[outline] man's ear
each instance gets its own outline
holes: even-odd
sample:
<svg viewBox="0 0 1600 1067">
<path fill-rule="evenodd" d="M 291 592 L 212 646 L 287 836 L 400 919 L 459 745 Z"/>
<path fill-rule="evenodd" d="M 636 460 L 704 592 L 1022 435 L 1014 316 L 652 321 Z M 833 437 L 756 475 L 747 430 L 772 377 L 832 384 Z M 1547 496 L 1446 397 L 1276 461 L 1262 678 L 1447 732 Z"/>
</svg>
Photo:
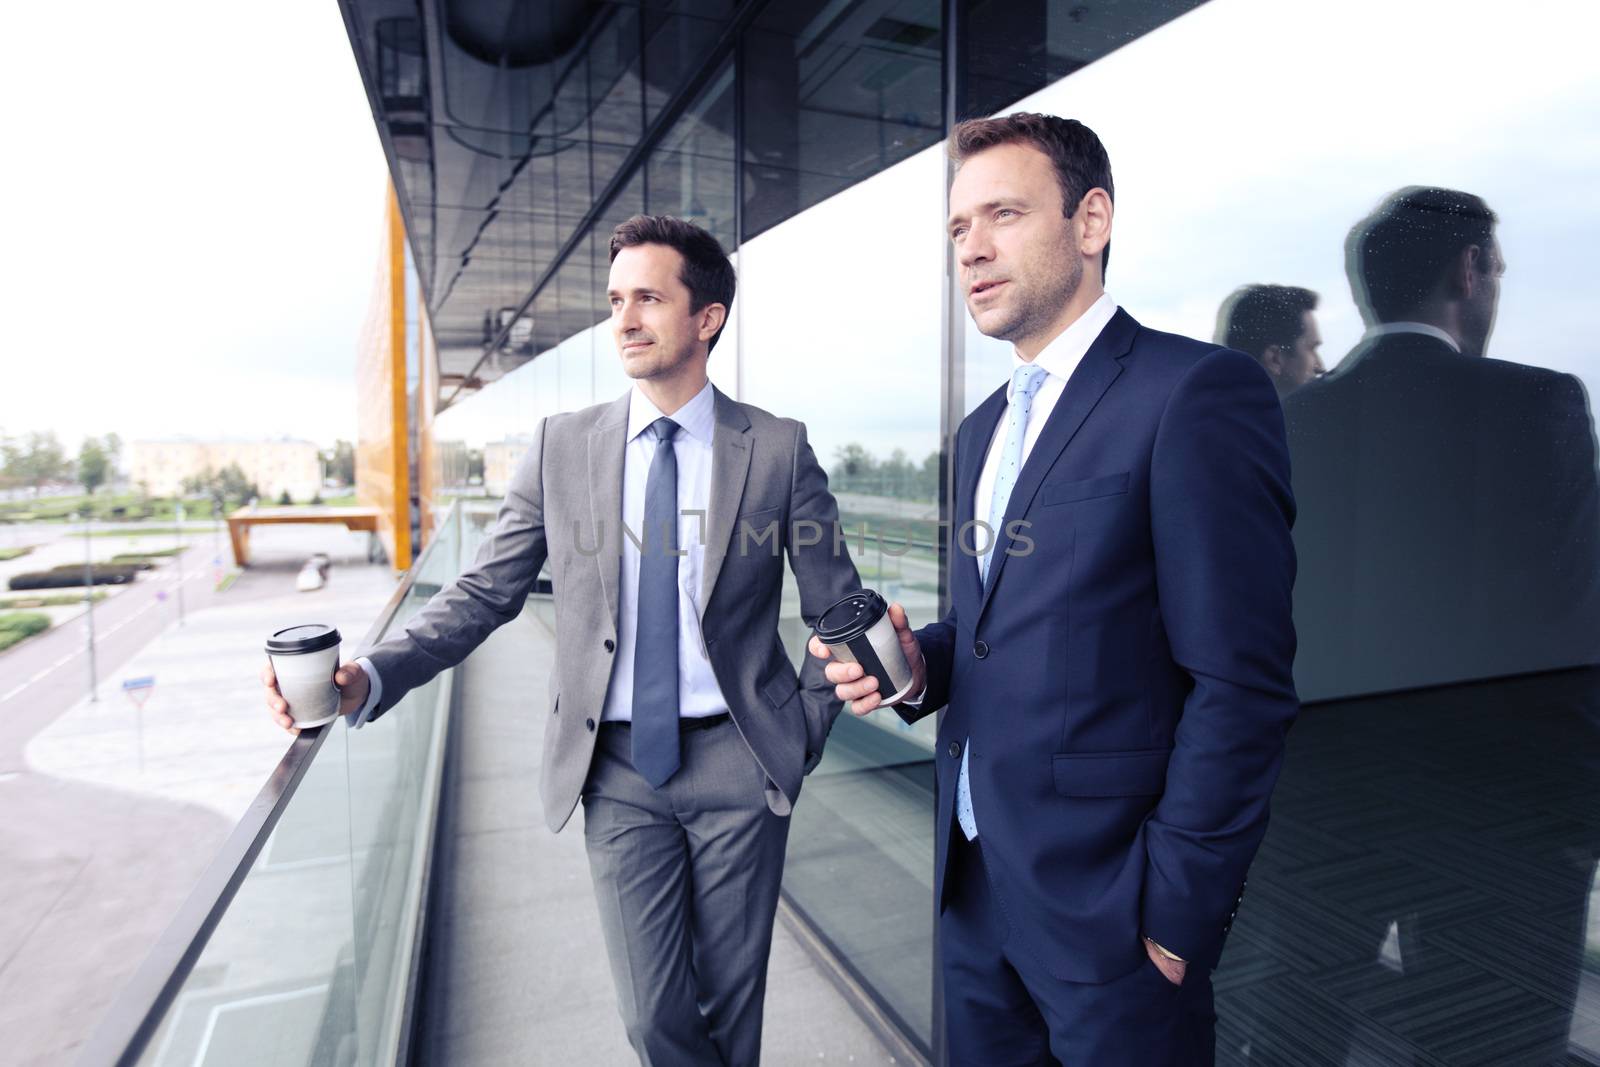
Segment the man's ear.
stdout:
<svg viewBox="0 0 1600 1067">
<path fill-rule="evenodd" d="M 697 336 L 699 340 L 709 342 L 722 328 L 726 321 L 727 315 L 727 309 L 725 305 L 713 302 L 707 305 L 698 313 L 699 323 Z"/>
<path fill-rule="evenodd" d="M 1464 247 L 1457 255 L 1452 264 L 1449 279 L 1453 296 L 1471 297 L 1481 281 L 1484 264 L 1484 248 L 1475 244 Z"/>
<path fill-rule="evenodd" d="M 1104 189 L 1097 187 L 1088 191 L 1080 202 L 1074 217 L 1081 228 L 1082 234 L 1079 243 L 1081 255 L 1097 261 L 1110 239 L 1114 210 L 1110 196 Z"/>
<path fill-rule="evenodd" d="M 1276 344 L 1267 346 L 1263 351 L 1261 362 L 1272 378 L 1276 380 L 1282 377 L 1285 367 L 1285 363 L 1282 348 Z"/>
</svg>

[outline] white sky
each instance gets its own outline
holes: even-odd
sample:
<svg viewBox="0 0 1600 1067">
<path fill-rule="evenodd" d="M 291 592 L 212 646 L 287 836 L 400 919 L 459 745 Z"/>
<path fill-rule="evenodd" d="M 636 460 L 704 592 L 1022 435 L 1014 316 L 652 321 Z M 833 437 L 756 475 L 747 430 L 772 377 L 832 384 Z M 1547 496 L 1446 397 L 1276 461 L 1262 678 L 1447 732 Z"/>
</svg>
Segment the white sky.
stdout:
<svg viewBox="0 0 1600 1067">
<path fill-rule="evenodd" d="M 293 0 L 263 6 L 174 0 L 151 6 L 96 0 L 89 3 L 8 5 L 0 16 L 0 97 L 7 101 L 5 168 L 0 170 L 0 297 L 5 341 L 0 351 L 0 434 L 52 429 L 74 453 L 82 436 L 115 431 L 127 440 L 167 435 L 296 436 L 326 444 L 355 437 L 355 351 L 377 264 L 387 168 L 342 20 L 332 0 Z"/>
</svg>

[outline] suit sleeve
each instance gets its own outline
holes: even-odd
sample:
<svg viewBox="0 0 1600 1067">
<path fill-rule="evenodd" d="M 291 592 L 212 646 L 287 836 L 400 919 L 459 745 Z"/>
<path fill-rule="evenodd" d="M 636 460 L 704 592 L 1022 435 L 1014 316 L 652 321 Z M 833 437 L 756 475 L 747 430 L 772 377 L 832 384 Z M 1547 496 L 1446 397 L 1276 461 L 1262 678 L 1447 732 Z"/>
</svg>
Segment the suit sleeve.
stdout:
<svg viewBox="0 0 1600 1067">
<path fill-rule="evenodd" d="M 827 477 L 809 445 L 804 425 L 796 422 L 794 445 L 788 532 L 784 539 L 788 558 L 799 591 L 801 615 L 807 627 L 814 629 L 822 612 L 833 603 L 861 587 L 858 573 L 841 538 L 835 536 L 840 524 L 837 503 L 828 489 Z M 823 662 L 806 653 L 799 677 L 807 724 L 807 748 L 805 770 L 808 774 L 819 762 L 828 735 L 842 706 L 823 673 Z M 797 529 L 807 530 L 805 539 L 794 536 Z M 819 531 L 819 537 L 813 545 L 810 531 Z"/>
<path fill-rule="evenodd" d="M 405 694 L 465 659 L 493 630 L 518 616 L 547 556 L 542 487 L 542 456 L 547 423 L 541 420 L 532 445 L 517 468 L 494 522 L 471 565 L 408 621 L 401 634 L 386 639 L 365 653 L 382 677 L 381 701 L 368 719 L 375 719 L 395 705 Z"/>
<path fill-rule="evenodd" d="M 957 627 L 956 609 L 953 605 L 945 618 L 919 629 L 915 633 L 924 662 L 926 674 L 926 686 L 922 697 L 913 705 L 907 701 L 897 705 L 893 709 L 908 725 L 944 707 L 948 702 L 955 636 Z"/>
<path fill-rule="evenodd" d="M 1140 932 L 1187 960 L 1214 969 L 1242 893 L 1247 870 L 1266 832 L 1269 797 L 1281 768 L 1286 732 L 1299 709 L 1291 673 L 1296 641 L 1290 612 L 1295 559 L 1290 530 L 1295 515 L 1281 406 L 1266 374 L 1248 355 L 1217 348 L 1199 360 L 1172 393 L 1158 429 L 1152 458 L 1151 513 L 1160 612 L 1175 660 L 1194 683 L 1181 714 L 1162 799 L 1146 824 L 1147 865 Z"/>
<path fill-rule="evenodd" d="M 914 705 L 903 703 L 894 707 L 896 712 L 908 725 L 938 711 L 948 704 L 953 662 L 953 652 L 958 628 L 956 608 L 952 597 L 951 609 L 944 618 L 919 629 L 915 633 L 925 665 L 926 685 L 922 698 Z M 959 458 L 962 446 L 962 432 L 958 432 L 950 463 L 959 471 Z M 948 558 L 954 562 L 959 550 L 959 539 L 953 529 L 949 534 L 951 540 Z"/>
</svg>

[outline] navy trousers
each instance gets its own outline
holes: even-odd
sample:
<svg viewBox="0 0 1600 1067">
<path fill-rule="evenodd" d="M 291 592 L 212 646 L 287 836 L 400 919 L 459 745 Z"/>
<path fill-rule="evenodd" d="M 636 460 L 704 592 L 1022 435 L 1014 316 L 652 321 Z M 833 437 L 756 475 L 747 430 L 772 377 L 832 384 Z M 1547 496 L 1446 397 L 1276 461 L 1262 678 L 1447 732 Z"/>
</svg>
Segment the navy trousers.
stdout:
<svg viewBox="0 0 1600 1067">
<path fill-rule="evenodd" d="M 950 1067 L 1016 1067 L 1059 1064 L 1065 1067 L 1213 1067 L 1216 1023 L 1209 971 L 1191 967 L 1181 986 L 1173 985 L 1147 957 L 1132 973 L 1104 984 L 1071 983 L 1052 977 L 1011 934 L 1005 911 L 984 869 L 980 840 L 971 843 L 957 830 L 950 846 L 946 903 L 940 921 L 947 1040 Z"/>
</svg>

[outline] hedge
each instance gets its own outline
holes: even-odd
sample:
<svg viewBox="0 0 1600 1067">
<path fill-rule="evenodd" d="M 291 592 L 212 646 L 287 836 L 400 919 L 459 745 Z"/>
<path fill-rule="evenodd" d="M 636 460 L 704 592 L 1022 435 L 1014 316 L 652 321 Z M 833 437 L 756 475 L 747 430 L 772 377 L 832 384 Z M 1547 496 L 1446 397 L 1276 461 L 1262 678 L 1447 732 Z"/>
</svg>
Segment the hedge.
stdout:
<svg viewBox="0 0 1600 1067">
<path fill-rule="evenodd" d="M 83 585 L 83 568 L 80 564 L 60 569 L 42 572 L 29 572 L 16 575 L 9 579 L 8 588 L 14 591 L 53 588 L 77 587 Z M 119 565 L 95 564 L 91 572 L 91 585 L 113 585 L 126 584 L 133 581 L 140 568 L 134 565 Z"/>
</svg>

